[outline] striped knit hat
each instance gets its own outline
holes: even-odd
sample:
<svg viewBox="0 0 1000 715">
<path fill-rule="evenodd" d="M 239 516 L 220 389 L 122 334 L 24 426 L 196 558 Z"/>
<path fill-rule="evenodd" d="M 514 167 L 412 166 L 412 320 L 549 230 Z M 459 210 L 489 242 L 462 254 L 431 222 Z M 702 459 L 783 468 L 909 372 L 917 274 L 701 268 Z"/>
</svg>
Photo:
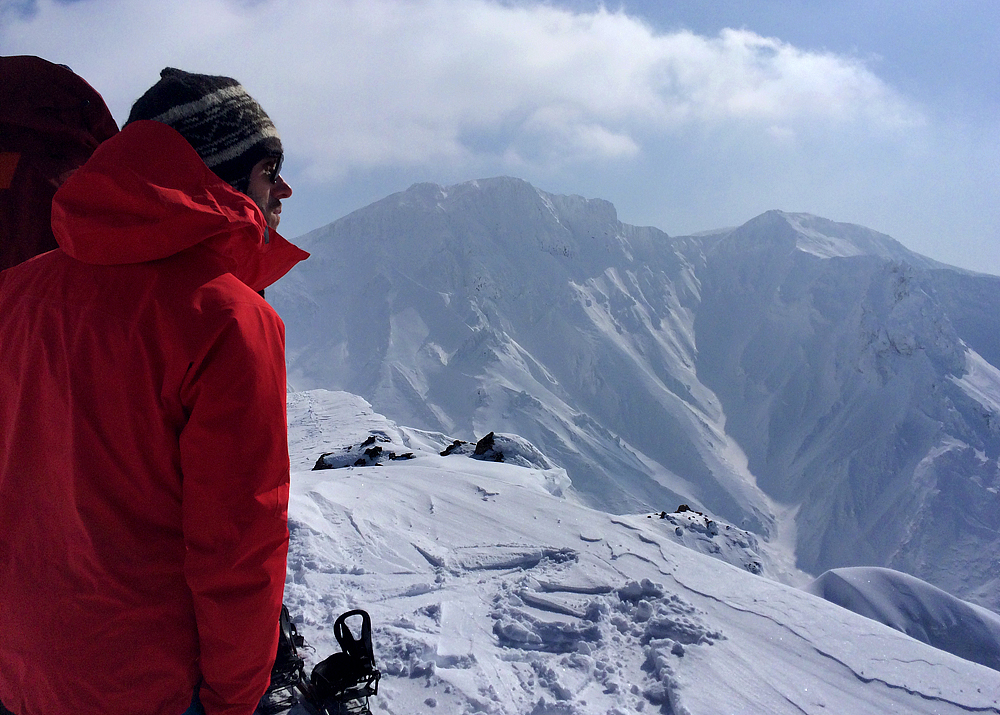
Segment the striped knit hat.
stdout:
<svg viewBox="0 0 1000 715">
<path fill-rule="evenodd" d="M 253 165 L 265 158 L 279 158 L 282 154 L 281 142 L 274 124 L 260 106 L 234 78 L 189 73 L 175 68 L 164 68 L 160 74 L 161 79 L 141 96 L 133 105 L 126 124 L 144 119 L 162 122 L 177 130 L 193 147 L 213 172 L 236 189 L 245 192 Z"/>
</svg>

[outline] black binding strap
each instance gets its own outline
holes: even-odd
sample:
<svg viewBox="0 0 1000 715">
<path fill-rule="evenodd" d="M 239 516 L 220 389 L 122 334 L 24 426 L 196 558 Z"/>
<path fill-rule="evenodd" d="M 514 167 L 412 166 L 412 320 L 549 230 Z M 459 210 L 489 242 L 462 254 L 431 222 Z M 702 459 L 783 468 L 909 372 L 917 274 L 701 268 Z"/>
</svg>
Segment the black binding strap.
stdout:
<svg viewBox="0 0 1000 715">
<path fill-rule="evenodd" d="M 342 649 L 316 665 L 311 674 L 312 695 L 319 705 L 323 714 L 356 713 L 369 714 L 368 698 L 378 693 L 378 684 L 381 674 L 375 667 L 373 651 L 371 621 L 369 614 L 363 610 L 357 609 L 341 615 L 334 624 L 334 634 Z M 347 624 L 347 620 L 352 617 L 360 617 L 362 621 L 359 639 L 354 636 Z"/>
<path fill-rule="evenodd" d="M 365 611 L 358 608 L 341 615 L 334 624 L 334 634 L 343 651 L 355 659 L 359 660 L 369 667 L 374 668 L 374 659 L 372 639 L 372 629 L 370 615 Z M 362 619 L 361 634 L 360 639 L 355 639 L 346 622 L 348 618 L 359 615 Z"/>
</svg>

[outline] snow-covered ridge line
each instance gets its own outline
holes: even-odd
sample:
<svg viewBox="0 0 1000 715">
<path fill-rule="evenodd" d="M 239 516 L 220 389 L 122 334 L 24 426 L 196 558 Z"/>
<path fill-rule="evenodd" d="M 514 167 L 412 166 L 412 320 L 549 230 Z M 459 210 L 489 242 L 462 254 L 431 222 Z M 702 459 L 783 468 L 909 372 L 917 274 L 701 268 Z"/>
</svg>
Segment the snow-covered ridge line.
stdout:
<svg viewBox="0 0 1000 715">
<path fill-rule="evenodd" d="M 294 466 L 290 510 L 291 544 L 285 599 L 301 631 L 316 650 L 306 655 L 314 661 L 336 649 L 331 625 L 341 612 L 360 606 L 373 615 L 376 663 L 384 675 L 372 708 L 386 715 L 429 713 L 536 715 L 595 715 L 658 712 L 680 715 L 715 715 L 719 712 L 789 714 L 820 711 L 846 714 L 1000 712 L 1000 673 L 936 649 L 824 600 L 679 545 L 669 527 L 705 525 L 705 516 L 686 510 L 661 519 L 659 514 L 609 515 L 548 491 L 543 469 L 438 454 L 445 437 L 405 429 L 373 412 L 364 399 L 345 393 L 314 391 L 289 395 L 290 447 Z M 411 449 L 415 457 L 382 465 L 311 471 L 319 453 L 365 440 L 367 434 L 387 435 L 393 448 Z"/>
</svg>

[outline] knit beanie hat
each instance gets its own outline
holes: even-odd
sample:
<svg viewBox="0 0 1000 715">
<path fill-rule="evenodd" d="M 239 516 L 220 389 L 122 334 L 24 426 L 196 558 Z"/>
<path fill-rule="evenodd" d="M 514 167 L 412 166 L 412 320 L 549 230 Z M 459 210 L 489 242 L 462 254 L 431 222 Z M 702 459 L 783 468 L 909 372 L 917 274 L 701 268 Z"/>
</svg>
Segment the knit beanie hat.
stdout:
<svg viewBox="0 0 1000 715">
<path fill-rule="evenodd" d="M 177 130 L 191 145 L 214 173 L 239 191 L 246 191 L 251 169 L 264 158 L 280 158 L 283 152 L 276 127 L 261 107 L 236 80 L 228 77 L 189 73 L 175 68 L 164 68 L 160 74 L 161 79 L 142 95 L 133 105 L 126 124 L 144 119 L 162 122 Z"/>
</svg>

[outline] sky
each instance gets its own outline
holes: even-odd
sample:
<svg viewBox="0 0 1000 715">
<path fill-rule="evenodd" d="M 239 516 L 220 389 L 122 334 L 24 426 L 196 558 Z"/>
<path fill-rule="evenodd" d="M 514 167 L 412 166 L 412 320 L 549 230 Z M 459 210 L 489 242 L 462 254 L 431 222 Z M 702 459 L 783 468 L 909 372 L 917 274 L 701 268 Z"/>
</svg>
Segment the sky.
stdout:
<svg viewBox="0 0 1000 715">
<path fill-rule="evenodd" d="M 298 236 L 419 181 L 446 185 L 498 175 L 521 177 L 544 191 L 610 200 L 626 224 L 653 225 L 674 236 L 739 224 L 771 209 L 811 213 L 885 232 L 919 253 L 964 268 L 1000 274 L 1000 52 L 1000 5 L 994 0 L 937 1 L 787 0 L 625 0 L 601 4 L 588 0 L 215 0 L 0 0 L 0 54 L 33 54 L 71 67 L 102 93 L 119 124 L 165 66 L 237 78 L 276 121 L 286 150 L 284 176 L 296 192 L 286 203 L 281 230 L 288 237 Z"/>
</svg>

